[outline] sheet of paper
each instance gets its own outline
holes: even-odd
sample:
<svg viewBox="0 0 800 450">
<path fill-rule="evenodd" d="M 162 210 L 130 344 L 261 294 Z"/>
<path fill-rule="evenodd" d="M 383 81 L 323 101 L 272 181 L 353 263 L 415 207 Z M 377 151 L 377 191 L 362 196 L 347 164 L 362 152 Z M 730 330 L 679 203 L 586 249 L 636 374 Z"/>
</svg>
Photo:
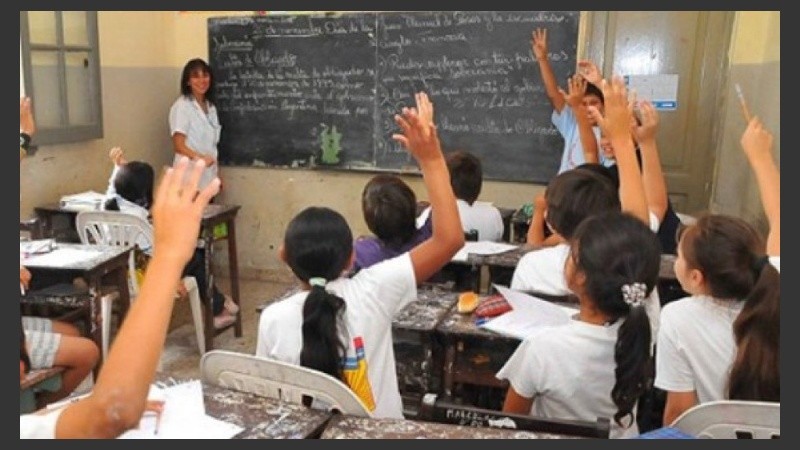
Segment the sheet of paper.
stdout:
<svg viewBox="0 0 800 450">
<path fill-rule="evenodd" d="M 508 312 L 487 321 L 480 326 L 492 331 L 519 339 L 523 339 L 531 333 L 543 327 L 562 325 L 568 323 L 572 315 L 578 310 L 552 303 L 521 292 L 512 290 L 503 286 L 494 285 L 497 290 L 509 303 L 513 309 Z"/>
<path fill-rule="evenodd" d="M 456 261 L 467 262 L 469 253 L 481 255 L 489 255 L 503 253 L 517 248 L 516 245 L 498 242 L 488 241 L 479 241 L 475 242 L 469 241 L 455 254 L 451 261 Z"/>
<path fill-rule="evenodd" d="M 228 439 L 243 431 L 242 427 L 206 415 L 203 400 L 202 383 L 197 380 L 165 387 L 152 386 L 148 395 L 149 400 L 164 400 L 164 408 L 156 434 L 156 416 L 151 413 L 145 413 L 140 421 L 139 428 L 130 430 L 119 437 L 123 439 Z"/>
<path fill-rule="evenodd" d="M 23 260 L 23 265 L 36 266 L 44 266 L 59 267 L 76 264 L 96 258 L 102 254 L 102 250 L 89 249 L 61 248 L 58 247 L 49 253 L 34 255 Z"/>
</svg>

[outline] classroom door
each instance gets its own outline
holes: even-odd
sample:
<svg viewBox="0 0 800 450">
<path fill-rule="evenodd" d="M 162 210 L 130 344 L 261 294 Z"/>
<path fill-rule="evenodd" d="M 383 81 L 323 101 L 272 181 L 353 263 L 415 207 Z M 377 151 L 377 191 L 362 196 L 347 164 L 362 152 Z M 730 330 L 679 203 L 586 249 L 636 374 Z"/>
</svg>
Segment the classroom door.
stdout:
<svg viewBox="0 0 800 450">
<path fill-rule="evenodd" d="M 629 75 L 678 74 L 678 106 L 676 111 L 661 111 L 658 144 L 670 198 L 677 211 L 691 214 L 708 209 L 714 170 L 717 133 L 723 118 L 720 114 L 724 79 L 728 69 L 728 56 L 734 11 L 610 11 L 590 13 L 587 22 L 586 56 L 596 62 L 606 76 L 612 74 Z"/>
</svg>

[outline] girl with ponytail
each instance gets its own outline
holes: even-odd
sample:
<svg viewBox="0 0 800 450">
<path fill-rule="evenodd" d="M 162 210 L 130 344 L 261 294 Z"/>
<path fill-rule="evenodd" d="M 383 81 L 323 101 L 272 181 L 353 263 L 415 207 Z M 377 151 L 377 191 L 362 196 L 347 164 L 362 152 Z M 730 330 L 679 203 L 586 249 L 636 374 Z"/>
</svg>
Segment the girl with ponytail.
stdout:
<svg viewBox="0 0 800 450">
<path fill-rule="evenodd" d="M 668 391 L 663 423 L 669 425 L 686 410 L 699 403 L 728 399 L 780 402 L 780 175 L 771 155 L 772 136 L 755 116 L 750 122 L 740 141 L 756 177 L 770 230 L 765 244 L 754 228 L 741 219 L 720 215 L 704 216 L 681 234 L 674 271 L 682 287 L 690 296 L 667 305 L 662 312 L 662 327 L 658 334 L 655 386 Z"/>
<path fill-rule="evenodd" d="M 344 381 L 362 401 L 375 417 L 403 418 L 392 344 L 391 325 L 393 316 L 417 296 L 416 286 L 441 269 L 463 245 L 464 237 L 449 176 L 433 121 L 433 107 L 425 93 L 416 94 L 417 108 L 406 108 L 395 119 L 403 133 L 392 136 L 413 154 L 420 166 L 434 212 L 432 236 L 409 251 L 363 269 L 351 278 L 346 277 L 354 261 L 352 233 L 346 221 L 339 213 L 325 207 L 309 207 L 299 213 L 289 224 L 279 254 L 301 282 L 303 290 L 266 308 L 261 315 L 258 332 L 256 355 L 300 365 L 326 373 Z"/>
<path fill-rule="evenodd" d="M 568 324 L 546 328 L 526 338 L 496 376 L 500 379 L 507 379 L 510 383 L 503 411 L 545 417 L 594 421 L 599 417 L 611 418 L 611 438 L 630 437 L 638 434 L 635 415 L 637 401 L 648 386 L 651 351 L 651 330 L 644 304 L 657 282 L 660 260 L 660 246 L 656 235 L 640 220 L 626 213 L 608 212 L 585 219 L 579 226 L 570 242 L 570 252 L 565 264 L 565 276 L 569 289 L 579 297 L 580 309 Z"/>
</svg>

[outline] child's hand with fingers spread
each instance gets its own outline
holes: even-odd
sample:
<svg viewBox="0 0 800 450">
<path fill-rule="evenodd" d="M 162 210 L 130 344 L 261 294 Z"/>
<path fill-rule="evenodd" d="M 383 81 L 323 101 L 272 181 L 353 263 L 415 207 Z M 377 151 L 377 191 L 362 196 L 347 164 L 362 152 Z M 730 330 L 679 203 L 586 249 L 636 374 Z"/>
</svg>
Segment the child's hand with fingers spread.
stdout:
<svg viewBox="0 0 800 450">
<path fill-rule="evenodd" d="M 533 53 L 537 60 L 545 59 L 548 57 L 547 38 L 547 29 L 543 28 L 538 28 L 532 32 L 532 37 L 531 44 Z"/>
<path fill-rule="evenodd" d="M 417 109 L 404 108 L 401 115 L 396 115 L 395 120 L 403 133 L 391 136 L 413 154 L 420 164 L 427 161 L 443 158 L 436 129 L 434 124 L 421 116 L 418 110 L 422 110 L 425 117 L 433 118 L 433 106 L 426 93 L 423 92 L 416 94 Z"/>
<path fill-rule="evenodd" d="M 634 136 L 639 144 L 655 140 L 658 128 L 659 120 L 659 116 L 656 109 L 650 101 L 641 101 L 639 104 L 639 108 L 641 120 L 641 124 L 637 124 L 634 119 Z"/>
<path fill-rule="evenodd" d="M 124 157 L 124 153 L 121 147 L 115 146 L 110 149 L 109 153 L 109 157 L 113 163 L 113 164 L 117 166 L 122 166 L 128 163 Z"/>
<path fill-rule="evenodd" d="M 619 147 L 615 141 L 631 140 L 631 133 L 630 124 L 634 120 L 627 96 L 627 91 L 624 82 L 621 77 L 615 76 L 610 84 L 605 79 L 601 84 L 602 91 L 604 95 L 604 105 L 605 117 L 594 107 L 589 106 L 589 112 L 591 116 L 601 128 L 604 135 L 610 139 L 615 149 Z"/>
<path fill-rule="evenodd" d="M 587 83 L 585 79 L 579 75 L 574 75 L 568 79 L 568 92 L 566 92 L 559 87 L 559 91 L 564 98 L 565 101 L 574 111 L 583 107 L 582 100 L 585 94 L 587 86 Z"/>
<path fill-rule="evenodd" d="M 154 254 L 168 253 L 169 257 L 177 258 L 185 264 L 190 258 L 194 251 L 199 233 L 200 225 L 204 209 L 212 197 L 218 193 L 221 182 L 216 178 L 198 193 L 197 187 L 201 176 L 206 166 L 203 160 L 198 160 L 191 164 L 187 157 L 181 157 L 174 167 L 168 169 L 164 175 L 156 193 L 154 204 L 151 210 L 154 224 Z"/>
<path fill-rule="evenodd" d="M 592 61 L 588 60 L 579 60 L 578 63 L 579 72 L 582 77 L 587 81 L 599 87 L 602 80 L 602 75 L 598 67 Z"/>
</svg>

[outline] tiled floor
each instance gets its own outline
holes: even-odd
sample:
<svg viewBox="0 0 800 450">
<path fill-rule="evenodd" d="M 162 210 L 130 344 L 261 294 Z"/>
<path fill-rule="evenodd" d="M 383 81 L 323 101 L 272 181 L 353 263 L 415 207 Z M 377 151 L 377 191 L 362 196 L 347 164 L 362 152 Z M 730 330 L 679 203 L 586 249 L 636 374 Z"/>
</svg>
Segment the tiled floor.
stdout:
<svg viewBox="0 0 800 450">
<path fill-rule="evenodd" d="M 255 310 L 258 306 L 273 300 L 293 285 L 294 280 L 287 276 L 282 278 L 280 282 L 272 282 L 256 280 L 240 280 L 241 311 L 243 323 L 243 335 L 240 339 L 234 337 L 233 327 L 214 339 L 214 348 L 247 353 L 254 353 L 256 344 L 256 333 L 260 314 Z M 168 334 L 162 358 L 162 371 L 176 377 L 198 378 L 200 355 L 198 350 L 194 327 L 189 310 L 188 303 L 176 304 L 170 333 Z M 223 293 L 230 293 L 229 284 L 227 279 L 216 278 Z"/>
</svg>

